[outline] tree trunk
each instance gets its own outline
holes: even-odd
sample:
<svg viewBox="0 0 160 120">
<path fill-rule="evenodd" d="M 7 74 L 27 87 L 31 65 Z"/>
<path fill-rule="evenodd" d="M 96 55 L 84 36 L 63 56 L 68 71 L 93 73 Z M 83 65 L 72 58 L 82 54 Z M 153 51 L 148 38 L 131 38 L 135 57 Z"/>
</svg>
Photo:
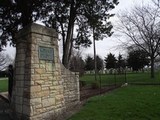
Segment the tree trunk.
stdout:
<svg viewBox="0 0 160 120">
<path fill-rule="evenodd" d="M 62 61 L 63 65 L 67 68 L 69 68 L 70 53 L 70 49 L 72 49 L 69 47 L 72 47 L 71 42 L 74 42 L 72 40 L 73 36 L 74 24 L 76 11 L 74 7 L 74 0 L 72 0 L 70 11 L 70 16 L 69 20 L 68 29 L 67 33 L 66 40 L 63 47 L 64 47 L 63 50 L 63 56 Z"/>
<path fill-rule="evenodd" d="M 151 78 L 153 79 L 155 77 L 154 72 L 154 57 L 151 57 Z"/>
<path fill-rule="evenodd" d="M 24 27 L 31 23 L 32 23 L 32 11 L 31 6 L 29 7 L 27 6 L 28 2 L 27 1 L 23 2 L 21 1 L 19 2 L 18 2 L 17 6 L 21 6 L 20 9 L 20 10 L 22 13 L 22 18 L 21 16 L 22 22 L 22 26 Z"/>
<path fill-rule="evenodd" d="M 93 30 L 93 42 L 94 54 L 94 63 L 95 67 L 94 65 L 95 69 L 95 81 L 97 81 L 97 66 L 96 53 L 96 49 L 95 40 L 94 31 L 94 27 Z"/>
</svg>

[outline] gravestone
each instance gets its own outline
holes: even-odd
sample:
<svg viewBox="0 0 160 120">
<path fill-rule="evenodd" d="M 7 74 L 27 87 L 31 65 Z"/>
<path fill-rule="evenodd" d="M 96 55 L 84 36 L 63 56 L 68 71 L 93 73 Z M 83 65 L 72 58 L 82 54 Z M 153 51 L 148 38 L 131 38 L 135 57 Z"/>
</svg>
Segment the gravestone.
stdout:
<svg viewBox="0 0 160 120">
<path fill-rule="evenodd" d="M 58 117 L 66 112 L 66 109 L 72 107 L 78 103 L 79 103 L 79 79 L 77 74 L 73 73 L 66 69 L 64 67 L 60 62 L 59 57 L 58 36 L 55 30 L 37 24 L 33 24 L 26 27 L 19 32 L 16 37 L 16 52 L 15 69 L 14 78 L 13 93 L 11 101 L 11 108 L 13 113 L 12 115 L 14 119 L 19 120 L 53 120 L 58 118 Z"/>
</svg>

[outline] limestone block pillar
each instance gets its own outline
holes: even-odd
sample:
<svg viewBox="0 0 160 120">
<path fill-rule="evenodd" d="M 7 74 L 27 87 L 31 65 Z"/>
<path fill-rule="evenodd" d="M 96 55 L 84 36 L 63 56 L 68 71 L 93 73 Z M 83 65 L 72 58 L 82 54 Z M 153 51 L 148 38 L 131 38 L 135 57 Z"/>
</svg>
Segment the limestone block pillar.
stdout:
<svg viewBox="0 0 160 120">
<path fill-rule="evenodd" d="M 57 34 L 54 29 L 47 28 L 43 26 L 35 24 L 32 24 L 23 29 L 17 34 L 16 39 L 17 44 L 16 45 L 16 50 L 15 71 L 13 94 L 11 104 L 14 119 L 19 120 L 47 120 L 51 119 L 52 120 L 65 109 L 65 104 L 63 92 L 63 88 L 61 76 L 60 62 L 59 59 L 58 44 L 57 40 L 58 38 Z"/>
</svg>

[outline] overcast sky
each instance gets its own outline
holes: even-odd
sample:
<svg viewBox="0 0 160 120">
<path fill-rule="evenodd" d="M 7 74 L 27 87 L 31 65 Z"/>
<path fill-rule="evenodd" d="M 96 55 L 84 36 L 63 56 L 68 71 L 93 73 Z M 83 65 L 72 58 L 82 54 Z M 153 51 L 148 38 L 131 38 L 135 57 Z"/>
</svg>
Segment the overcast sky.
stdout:
<svg viewBox="0 0 160 120">
<path fill-rule="evenodd" d="M 119 53 L 124 54 L 125 54 L 125 50 L 124 50 L 118 46 L 122 43 L 115 37 L 116 31 L 114 31 L 115 35 L 114 33 L 110 38 L 107 38 L 102 41 L 103 40 L 97 41 L 96 42 L 96 46 L 97 54 L 103 58 L 109 54 L 110 52 L 116 55 L 117 57 Z M 119 5 L 117 6 L 116 7 L 112 12 L 115 13 L 115 17 L 111 19 L 111 23 L 112 21 L 113 25 L 116 24 L 117 17 L 116 14 L 124 10 L 130 10 L 130 9 L 133 5 L 138 4 L 140 5 L 150 1 L 152 0 L 119 0 Z M 6 52 L 13 58 L 15 55 L 15 50 L 16 52 L 15 48 L 11 47 L 8 45 L 6 49 Z M 93 48 L 91 44 L 91 47 L 86 49 L 82 49 L 83 56 L 86 56 L 88 54 L 93 55 Z"/>
</svg>

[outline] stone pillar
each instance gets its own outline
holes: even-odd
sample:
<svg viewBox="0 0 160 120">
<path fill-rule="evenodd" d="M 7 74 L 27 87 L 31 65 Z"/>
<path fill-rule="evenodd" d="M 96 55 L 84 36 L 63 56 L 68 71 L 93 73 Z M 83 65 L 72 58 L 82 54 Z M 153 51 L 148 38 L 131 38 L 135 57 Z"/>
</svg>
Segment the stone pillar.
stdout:
<svg viewBox="0 0 160 120">
<path fill-rule="evenodd" d="M 19 120 L 54 120 L 59 113 L 60 115 L 64 109 L 65 111 L 65 104 L 63 92 L 63 84 L 61 78 L 61 72 L 60 65 L 58 47 L 57 34 L 54 29 L 47 28 L 43 26 L 35 24 L 31 24 L 33 25 L 28 26 L 20 31 L 19 32 L 16 37 L 16 49 L 17 49 L 15 65 L 15 76 L 14 81 L 13 94 L 11 102 L 11 106 L 13 111 L 13 115 L 14 119 Z"/>
</svg>

